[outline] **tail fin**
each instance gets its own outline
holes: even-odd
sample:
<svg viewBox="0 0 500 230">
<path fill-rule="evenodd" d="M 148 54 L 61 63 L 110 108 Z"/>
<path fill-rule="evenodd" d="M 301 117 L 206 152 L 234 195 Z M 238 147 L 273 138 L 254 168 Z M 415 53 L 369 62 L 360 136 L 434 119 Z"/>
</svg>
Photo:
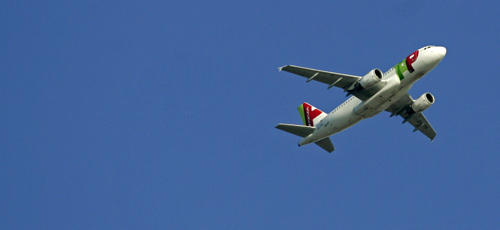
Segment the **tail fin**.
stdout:
<svg viewBox="0 0 500 230">
<path fill-rule="evenodd" d="M 303 123 L 307 126 L 314 126 L 322 120 L 323 118 L 327 116 L 327 114 L 313 106 L 305 102 L 297 108 L 301 116 Z"/>
</svg>

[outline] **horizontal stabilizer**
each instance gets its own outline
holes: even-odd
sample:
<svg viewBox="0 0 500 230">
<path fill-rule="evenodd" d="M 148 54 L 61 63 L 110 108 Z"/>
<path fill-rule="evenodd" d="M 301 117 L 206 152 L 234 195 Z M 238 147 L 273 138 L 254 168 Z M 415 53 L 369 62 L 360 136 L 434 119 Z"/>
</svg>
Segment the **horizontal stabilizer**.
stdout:
<svg viewBox="0 0 500 230">
<path fill-rule="evenodd" d="M 305 137 L 314 132 L 315 128 L 315 127 L 299 125 L 291 124 L 285 124 L 281 123 L 277 125 L 276 128 L 284 131 L 301 137 Z"/>
<path fill-rule="evenodd" d="M 335 149 L 332 143 L 330 138 L 328 137 L 314 143 L 316 144 L 322 148 L 330 153 L 334 151 Z"/>
</svg>

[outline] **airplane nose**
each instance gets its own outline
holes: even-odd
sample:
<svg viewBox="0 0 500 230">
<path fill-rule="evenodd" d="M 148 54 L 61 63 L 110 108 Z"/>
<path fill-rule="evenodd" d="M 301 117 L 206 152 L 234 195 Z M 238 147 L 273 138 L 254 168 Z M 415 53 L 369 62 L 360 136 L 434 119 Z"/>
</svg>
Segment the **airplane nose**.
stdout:
<svg viewBox="0 0 500 230">
<path fill-rule="evenodd" d="M 434 48 L 436 49 L 435 53 L 439 55 L 438 56 L 441 58 L 439 59 L 443 59 L 445 56 L 447 52 L 447 49 L 444 47 L 438 47 Z"/>
<path fill-rule="evenodd" d="M 444 47 L 438 46 L 434 46 L 436 47 L 432 47 L 429 58 L 428 58 L 426 62 L 427 64 L 432 65 L 432 69 L 433 68 L 442 61 L 442 60 L 445 56 L 447 52 L 447 49 Z"/>
</svg>

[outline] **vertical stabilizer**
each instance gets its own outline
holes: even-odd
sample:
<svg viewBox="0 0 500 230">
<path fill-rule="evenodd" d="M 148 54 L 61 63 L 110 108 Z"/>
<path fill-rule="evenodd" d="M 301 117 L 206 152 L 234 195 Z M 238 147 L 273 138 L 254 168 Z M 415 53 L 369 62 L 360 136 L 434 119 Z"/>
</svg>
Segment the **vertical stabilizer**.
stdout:
<svg viewBox="0 0 500 230">
<path fill-rule="evenodd" d="M 301 116 L 303 123 L 307 126 L 314 126 L 322 120 L 323 118 L 327 116 L 327 114 L 313 106 L 305 102 L 297 108 Z"/>
</svg>

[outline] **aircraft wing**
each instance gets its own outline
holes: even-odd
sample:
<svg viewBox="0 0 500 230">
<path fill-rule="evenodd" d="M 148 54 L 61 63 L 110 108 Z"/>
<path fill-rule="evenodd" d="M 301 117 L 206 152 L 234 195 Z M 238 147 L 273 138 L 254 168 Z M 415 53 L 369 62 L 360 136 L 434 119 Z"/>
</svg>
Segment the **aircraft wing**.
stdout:
<svg viewBox="0 0 500 230">
<path fill-rule="evenodd" d="M 346 89 L 362 77 L 351 75 L 331 72 L 313 69 L 302 67 L 292 65 L 288 65 L 279 68 L 280 72 L 282 70 L 295 74 L 308 78 L 308 82 L 312 80 L 318 81 L 329 85 L 328 89 L 334 86 L 341 88 L 345 90 Z"/>
<path fill-rule="evenodd" d="M 422 112 L 416 113 L 411 116 L 406 113 L 401 114 L 402 117 L 415 127 L 414 132 L 418 130 L 431 139 L 431 141 L 435 138 L 436 134 L 435 130 L 433 128 Z M 410 107 L 413 102 L 412 97 L 407 93 L 396 102 L 385 110 L 393 114 L 396 114 Z"/>
</svg>

